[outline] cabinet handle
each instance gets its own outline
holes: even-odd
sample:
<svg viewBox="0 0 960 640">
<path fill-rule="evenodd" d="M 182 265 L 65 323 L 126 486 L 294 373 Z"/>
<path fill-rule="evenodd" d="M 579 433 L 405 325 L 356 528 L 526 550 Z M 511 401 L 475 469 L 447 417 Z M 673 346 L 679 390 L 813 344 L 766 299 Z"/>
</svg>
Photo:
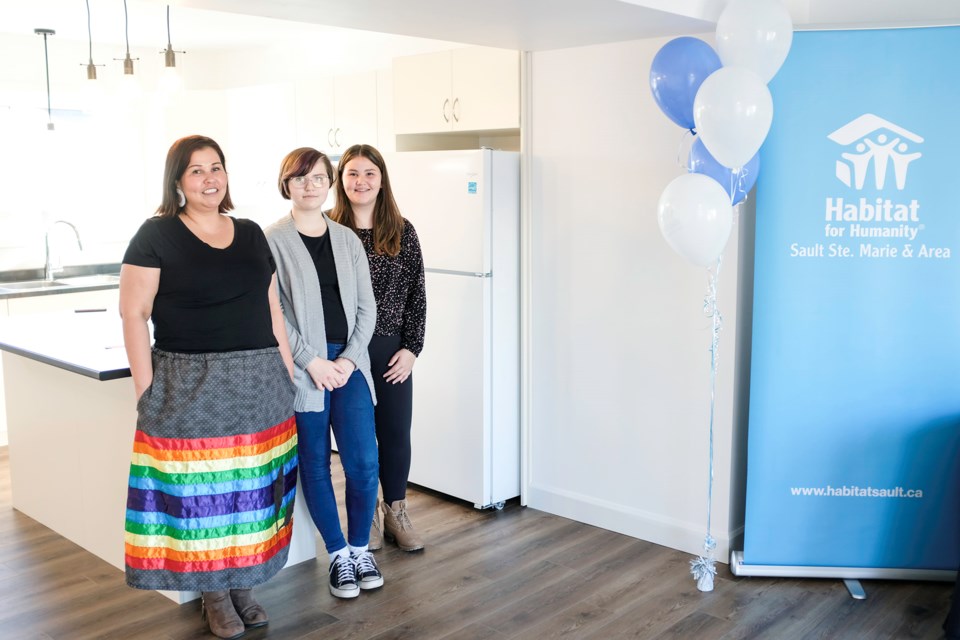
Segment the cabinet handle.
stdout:
<svg viewBox="0 0 960 640">
<path fill-rule="evenodd" d="M 329 128 L 328 131 L 327 139 L 328 143 L 328 147 L 332 147 L 334 146 L 334 142 L 332 141 L 333 129 L 334 128 Z"/>
<path fill-rule="evenodd" d="M 339 148 L 341 144 L 339 140 L 339 134 L 341 130 L 340 128 L 336 128 L 334 134 L 334 142 L 337 148 Z"/>
<path fill-rule="evenodd" d="M 453 117 L 456 122 L 459 122 L 460 120 L 458 113 L 459 98 L 456 98 L 453 103 L 452 114 Z"/>
<path fill-rule="evenodd" d="M 445 122 L 449 123 L 451 121 L 450 120 L 447 115 L 447 106 L 448 106 L 450 102 L 449 98 L 447 98 L 446 100 L 445 98 L 442 108 L 442 116 Z"/>
</svg>

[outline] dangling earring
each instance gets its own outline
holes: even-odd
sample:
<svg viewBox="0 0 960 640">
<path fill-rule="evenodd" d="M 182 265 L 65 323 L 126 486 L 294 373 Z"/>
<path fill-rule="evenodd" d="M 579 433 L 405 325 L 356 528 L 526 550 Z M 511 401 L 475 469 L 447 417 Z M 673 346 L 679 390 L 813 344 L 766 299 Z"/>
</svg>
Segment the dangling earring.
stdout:
<svg viewBox="0 0 960 640">
<path fill-rule="evenodd" d="M 186 200 L 184 192 L 177 186 L 176 191 L 178 198 L 178 205 L 181 209 L 186 205 Z"/>
</svg>

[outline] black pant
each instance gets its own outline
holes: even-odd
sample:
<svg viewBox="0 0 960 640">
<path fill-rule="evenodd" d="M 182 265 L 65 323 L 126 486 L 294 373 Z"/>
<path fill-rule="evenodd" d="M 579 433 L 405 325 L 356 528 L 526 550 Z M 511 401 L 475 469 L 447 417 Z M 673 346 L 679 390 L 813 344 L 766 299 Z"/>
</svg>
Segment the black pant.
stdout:
<svg viewBox="0 0 960 640">
<path fill-rule="evenodd" d="M 413 378 L 412 374 L 402 383 L 394 384 L 386 382 L 383 375 L 389 367 L 387 363 L 400 348 L 400 336 L 378 336 L 374 335 L 369 345 L 371 368 L 377 400 L 375 411 L 376 432 L 379 454 L 380 480 L 384 501 L 388 503 L 405 499 L 407 481 L 411 462 L 411 441 Z"/>
</svg>

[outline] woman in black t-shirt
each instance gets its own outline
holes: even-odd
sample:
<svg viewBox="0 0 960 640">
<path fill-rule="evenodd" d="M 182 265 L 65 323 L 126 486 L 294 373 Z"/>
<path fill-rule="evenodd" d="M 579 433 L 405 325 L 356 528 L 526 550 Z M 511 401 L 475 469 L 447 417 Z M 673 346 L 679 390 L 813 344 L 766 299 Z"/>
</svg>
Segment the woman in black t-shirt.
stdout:
<svg viewBox="0 0 960 640">
<path fill-rule="evenodd" d="M 232 208 L 223 153 L 215 141 L 198 135 L 177 140 L 167 153 L 161 206 L 137 231 L 124 256 L 120 282 L 120 304 L 125 344 L 137 398 L 138 419 L 128 488 L 125 555 L 127 583 L 136 588 L 202 592 L 204 613 L 215 636 L 231 638 L 268 621 L 265 611 L 252 597 L 251 588 L 270 579 L 286 562 L 292 528 L 293 500 L 296 492 L 297 452 L 293 405 L 292 362 L 278 296 L 274 262 L 263 233 L 255 223 L 225 215 Z M 151 350 L 148 320 L 153 320 L 155 341 Z"/>
</svg>

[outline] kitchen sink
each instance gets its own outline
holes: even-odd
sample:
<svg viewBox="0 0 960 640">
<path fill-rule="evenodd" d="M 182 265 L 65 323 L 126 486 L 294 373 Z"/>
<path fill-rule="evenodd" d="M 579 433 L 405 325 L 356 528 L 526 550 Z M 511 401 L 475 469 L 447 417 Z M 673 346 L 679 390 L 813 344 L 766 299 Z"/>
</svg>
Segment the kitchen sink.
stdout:
<svg viewBox="0 0 960 640">
<path fill-rule="evenodd" d="M 97 274 L 93 275 L 59 278 L 56 282 L 71 286 L 91 286 L 117 284 L 119 283 L 119 275 L 111 274 Z M 4 286 L 1 282 L 0 287 Z"/>
<path fill-rule="evenodd" d="M 0 294 L 10 294 L 33 291 L 37 292 L 54 290 L 64 292 L 74 289 L 114 286 L 119 284 L 119 275 L 113 274 L 95 274 L 91 275 L 59 278 L 52 281 L 39 279 L 26 281 L 4 282 L 0 281 Z"/>
<path fill-rule="evenodd" d="M 69 284 L 59 281 L 33 280 L 35 281 L 7 282 L 0 282 L 0 290 L 9 290 L 13 291 L 20 290 L 45 289 L 57 287 L 65 287 Z"/>
</svg>

